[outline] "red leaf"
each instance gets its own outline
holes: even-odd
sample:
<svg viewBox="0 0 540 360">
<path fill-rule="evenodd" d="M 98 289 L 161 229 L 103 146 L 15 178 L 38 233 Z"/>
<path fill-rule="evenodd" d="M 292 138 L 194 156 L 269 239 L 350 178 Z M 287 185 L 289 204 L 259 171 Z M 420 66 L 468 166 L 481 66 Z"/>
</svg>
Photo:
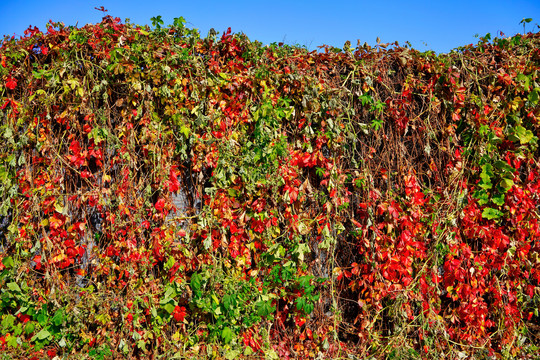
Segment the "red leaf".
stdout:
<svg viewBox="0 0 540 360">
<path fill-rule="evenodd" d="M 413 205 L 422 205 L 428 201 L 424 198 L 424 194 L 421 192 L 416 192 L 413 196 Z"/>
<path fill-rule="evenodd" d="M 155 207 L 157 211 L 161 212 L 164 210 L 165 202 L 166 201 L 162 198 L 161 198 L 156 202 Z"/>
<path fill-rule="evenodd" d="M 393 202 L 392 201 L 392 205 L 388 206 L 388 210 L 393 219 L 398 219 L 399 217 L 398 208 L 394 207 L 397 205 Z"/>
<path fill-rule="evenodd" d="M 81 173 L 81 177 L 84 178 L 91 178 L 92 176 L 92 175 L 89 171 L 85 170 L 84 169 Z"/>
<path fill-rule="evenodd" d="M 35 268 L 36 270 L 40 270 L 42 265 L 41 262 L 41 255 L 36 255 L 33 260 L 36 264 Z"/>
<path fill-rule="evenodd" d="M 294 320 L 297 326 L 301 327 L 302 326 L 306 323 L 306 319 L 302 317 L 298 316 L 296 316 L 295 315 Z"/>
<path fill-rule="evenodd" d="M 173 316 L 176 322 L 182 322 L 184 319 L 186 315 L 186 308 L 184 307 L 176 306 L 173 312 Z"/>
<path fill-rule="evenodd" d="M 169 182 L 169 191 L 173 193 L 177 192 L 179 190 L 180 184 L 178 180 L 178 176 L 177 171 L 175 166 L 174 166 L 170 169 Z"/>
<path fill-rule="evenodd" d="M 17 85 L 17 81 L 11 77 L 9 77 L 6 82 L 6 87 L 11 90 L 15 89 Z"/>
</svg>

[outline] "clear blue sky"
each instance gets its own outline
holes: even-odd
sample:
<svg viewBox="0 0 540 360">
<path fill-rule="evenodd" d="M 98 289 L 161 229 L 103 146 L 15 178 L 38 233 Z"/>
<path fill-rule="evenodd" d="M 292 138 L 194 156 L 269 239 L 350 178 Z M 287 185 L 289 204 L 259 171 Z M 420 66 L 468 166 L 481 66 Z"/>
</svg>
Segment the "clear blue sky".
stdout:
<svg viewBox="0 0 540 360">
<path fill-rule="evenodd" d="M 482 36 L 489 32 L 494 36 L 501 31 L 510 36 L 524 29 L 518 24 L 522 18 L 534 18 L 525 30 L 540 30 L 535 26 L 540 23 L 540 0 L 482 1 L 403 0 L 399 1 L 369 0 L 345 1 L 334 0 L 288 1 L 278 0 L 256 1 L 172 0 L 168 1 L 154 0 L 141 1 L 137 0 L 98 1 L 80 0 L 63 1 L 53 0 L 0 0 L 0 35 L 21 35 L 29 25 L 37 26 L 43 31 L 48 20 L 60 21 L 68 25 L 95 23 L 101 20 L 103 13 L 93 9 L 103 5 L 113 17 L 128 18 L 135 24 L 151 24 L 150 17 L 161 15 L 166 25 L 171 24 L 174 17 L 183 16 L 187 21 L 187 26 L 199 29 L 203 37 L 212 27 L 221 33 L 229 27 L 235 32 L 244 32 L 250 39 L 268 43 L 284 41 L 289 44 L 305 45 L 312 50 L 323 44 L 341 47 L 349 39 L 354 47 L 357 39 L 374 45 L 378 36 L 382 42 L 398 41 L 402 44 L 408 40 L 418 50 L 433 50 L 437 52 L 446 52 L 456 47 L 477 42 L 475 34 Z"/>
</svg>

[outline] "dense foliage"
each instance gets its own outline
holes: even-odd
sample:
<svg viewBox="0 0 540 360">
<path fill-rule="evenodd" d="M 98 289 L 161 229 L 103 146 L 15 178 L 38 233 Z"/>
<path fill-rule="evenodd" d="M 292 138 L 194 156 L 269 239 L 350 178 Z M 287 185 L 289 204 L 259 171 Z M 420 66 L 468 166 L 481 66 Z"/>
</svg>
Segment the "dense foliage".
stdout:
<svg viewBox="0 0 540 360">
<path fill-rule="evenodd" d="M 108 16 L 101 23 L 78 28 L 50 22 L 46 33 L 30 27 L 21 39 L 5 37 L 0 48 L 0 317 L 0 350 L 4 358 L 80 357 L 193 358 L 337 358 L 355 354 L 364 358 L 538 358 L 540 338 L 539 109 L 540 35 L 536 34 L 489 39 L 440 55 L 391 44 L 339 48 L 323 47 L 317 52 L 281 44 L 266 46 L 229 31 L 218 38 L 213 30 L 205 39 L 178 19 L 168 28 L 157 17 L 152 28 L 133 25 Z"/>
</svg>

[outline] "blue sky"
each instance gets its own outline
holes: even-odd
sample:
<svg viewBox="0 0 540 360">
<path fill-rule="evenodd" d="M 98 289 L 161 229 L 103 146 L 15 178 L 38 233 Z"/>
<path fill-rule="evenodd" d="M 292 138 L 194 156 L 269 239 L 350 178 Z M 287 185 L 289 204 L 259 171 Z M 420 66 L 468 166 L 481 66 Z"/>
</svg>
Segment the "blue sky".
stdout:
<svg viewBox="0 0 540 360">
<path fill-rule="evenodd" d="M 151 0 L 112 1 L 108 0 L 95 1 L 81 0 L 62 1 L 52 0 L 2 0 L 0 4 L 0 35 L 21 35 L 29 25 L 37 26 L 43 31 L 49 19 L 71 25 L 99 22 L 104 14 L 93 8 L 103 6 L 110 11 L 106 14 L 139 24 L 151 24 L 150 17 L 161 15 L 166 25 L 171 24 L 174 17 L 184 16 L 189 27 L 198 29 L 204 37 L 212 26 L 220 33 L 231 27 L 233 32 L 243 32 L 251 39 L 265 43 L 280 42 L 303 45 L 312 50 L 323 44 L 341 47 L 347 39 L 355 46 L 357 40 L 374 45 L 378 36 L 384 42 L 398 41 L 402 44 L 407 40 L 418 50 L 433 50 L 437 52 L 447 52 L 456 47 L 477 42 L 475 34 L 482 36 L 490 32 L 494 37 L 500 30 L 510 36 L 523 31 L 520 20 L 524 18 L 534 18 L 525 30 L 539 30 L 535 24 L 540 24 L 540 0 L 486 1 L 440 1 L 436 0 L 426 1 L 413 0 L 403 1 L 365 0 L 349 1 L 330 0 L 292 1 L 273 0 L 261 1 L 216 1 L 212 0 L 200 1 L 173 0 L 169 1 Z"/>
</svg>

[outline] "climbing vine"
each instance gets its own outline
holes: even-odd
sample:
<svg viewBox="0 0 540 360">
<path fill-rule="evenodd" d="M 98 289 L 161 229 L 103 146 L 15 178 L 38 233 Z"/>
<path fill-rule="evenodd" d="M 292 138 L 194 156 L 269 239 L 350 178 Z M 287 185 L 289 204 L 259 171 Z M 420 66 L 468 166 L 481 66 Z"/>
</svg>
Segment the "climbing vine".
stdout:
<svg viewBox="0 0 540 360">
<path fill-rule="evenodd" d="M 134 25 L 106 15 L 100 23 L 79 28 L 49 21 L 44 32 L 31 26 L 20 39 L 5 37 L 0 48 L 0 305 L 0 350 L 8 356 L 30 358 L 83 355 L 93 358 L 201 357 L 335 358 L 351 356 L 390 358 L 533 357 L 538 351 L 540 320 L 540 250 L 538 157 L 540 36 L 535 33 L 490 39 L 440 55 L 391 44 L 342 49 L 323 46 L 317 52 L 282 44 L 263 45 L 231 31 L 202 37 L 179 18 L 165 28 L 160 17 L 152 18 L 153 27 Z"/>
</svg>

